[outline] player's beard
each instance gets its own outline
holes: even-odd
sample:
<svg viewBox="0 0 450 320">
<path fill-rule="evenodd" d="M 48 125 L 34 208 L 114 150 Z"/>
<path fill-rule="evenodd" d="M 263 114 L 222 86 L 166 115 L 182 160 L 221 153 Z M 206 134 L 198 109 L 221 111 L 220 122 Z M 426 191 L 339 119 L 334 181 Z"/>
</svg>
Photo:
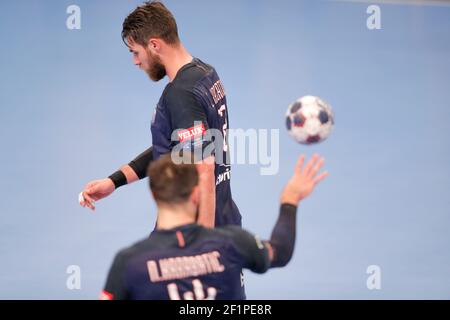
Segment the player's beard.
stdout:
<svg viewBox="0 0 450 320">
<path fill-rule="evenodd" d="M 146 50 L 147 52 L 149 67 L 145 70 L 148 75 L 150 79 L 156 82 L 162 79 L 166 76 L 166 70 L 160 59 L 157 55 L 153 55 L 149 50 Z"/>
</svg>

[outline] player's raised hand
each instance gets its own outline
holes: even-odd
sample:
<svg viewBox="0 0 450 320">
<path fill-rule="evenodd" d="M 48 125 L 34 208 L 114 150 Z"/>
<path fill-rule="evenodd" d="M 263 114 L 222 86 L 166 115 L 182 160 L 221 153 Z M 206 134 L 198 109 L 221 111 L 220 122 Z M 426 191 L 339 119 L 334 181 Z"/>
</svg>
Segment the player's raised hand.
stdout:
<svg viewBox="0 0 450 320">
<path fill-rule="evenodd" d="M 326 171 L 319 174 L 318 173 L 324 163 L 324 159 L 315 154 L 304 167 L 303 165 L 305 159 L 304 154 L 300 156 L 297 162 L 293 176 L 286 185 L 281 196 L 281 203 L 287 203 L 296 205 L 303 199 L 310 195 L 316 185 L 325 178 L 329 174 Z"/>
<path fill-rule="evenodd" d="M 110 195 L 115 190 L 115 186 L 111 179 L 107 178 L 106 179 L 102 179 L 89 182 L 79 196 L 79 202 L 81 206 L 91 208 L 89 209 L 95 210 L 95 201 L 102 199 Z"/>
</svg>

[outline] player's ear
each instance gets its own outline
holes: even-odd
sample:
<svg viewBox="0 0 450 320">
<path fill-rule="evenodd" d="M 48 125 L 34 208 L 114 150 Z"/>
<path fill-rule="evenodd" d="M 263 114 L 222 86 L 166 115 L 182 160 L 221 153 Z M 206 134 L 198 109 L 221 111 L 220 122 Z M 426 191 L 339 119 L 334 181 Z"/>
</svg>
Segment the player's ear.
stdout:
<svg viewBox="0 0 450 320">
<path fill-rule="evenodd" d="M 161 40 L 160 40 L 156 38 L 150 38 L 147 44 L 147 47 L 150 51 L 154 53 L 158 53 L 161 49 Z"/>
</svg>

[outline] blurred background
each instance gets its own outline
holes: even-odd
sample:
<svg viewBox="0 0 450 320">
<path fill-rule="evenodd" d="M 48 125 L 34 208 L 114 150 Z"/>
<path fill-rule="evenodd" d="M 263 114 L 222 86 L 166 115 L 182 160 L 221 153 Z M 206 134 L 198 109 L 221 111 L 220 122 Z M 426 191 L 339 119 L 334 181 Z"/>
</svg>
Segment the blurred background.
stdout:
<svg viewBox="0 0 450 320">
<path fill-rule="evenodd" d="M 176 17 L 181 39 L 191 53 L 216 68 L 226 88 L 231 129 L 280 129 L 279 169 L 277 175 L 260 175 L 261 165 L 233 165 L 232 194 L 243 215 L 243 226 L 263 238 L 268 238 L 278 215 L 278 195 L 291 174 L 298 155 L 318 152 L 326 158 L 326 168 L 331 174 L 299 208 L 298 231 L 294 257 L 286 268 L 268 271 L 265 275 L 245 274 L 247 295 L 251 299 L 448 299 L 450 295 L 450 58 L 450 8 L 448 1 L 396 1 L 396 5 L 378 1 L 380 29 L 368 29 L 370 1 L 246 1 L 169 0 L 163 1 Z M 98 202 L 95 213 L 78 205 L 78 194 L 87 182 L 107 176 L 151 145 L 150 119 L 167 80 L 154 83 L 132 63 L 132 58 L 120 37 L 123 19 L 141 2 L 116 0 L 40 1 L 0 1 L 0 34 L 3 44 L 0 53 L 0 163 L 2 170 L 0 185 L 0 299 L 98 299 L 114 255 L 119 249 L 147 236 L 154 226 L 156 210 L 145 180 L 120 189 L 108 198 Z M 332 105 L 335 113 L 335 129 L 328 140 L 315 146 L 299 146 L 286 133 L 284 116 L 289 104 L 307 94 L 319 96 Z M 80 266 L 82 288 L 70 291 L 66 284 L 70 265 Z M 66 20 L 72 15 L 66 11 L 71 4 L 81 9 L 81 29 L 67 29 Z M 381 289 L 369 290 L 367 267 L 377 265 L 381 273 Z"/>
</svg>

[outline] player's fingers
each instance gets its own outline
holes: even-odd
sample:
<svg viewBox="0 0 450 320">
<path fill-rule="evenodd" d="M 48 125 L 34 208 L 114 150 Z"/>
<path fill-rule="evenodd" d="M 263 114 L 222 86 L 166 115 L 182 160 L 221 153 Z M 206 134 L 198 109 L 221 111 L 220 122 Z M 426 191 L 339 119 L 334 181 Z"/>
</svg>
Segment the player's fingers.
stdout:
<svg viewBox="0 0 450 320">
<path fill-rule="evenodd" d="M 78 196 L 78 201 L 80 205 L 84 207 L 85 205 L 85 200 L 81 191 Z"/>
<path fill-rule="evenodd" d="M 308 175 L 318 158 L 319 156 L 316 154 L 314 154 L 310 160 L 308 162 L 303 170 L 303 174 Z"/>
<path fill-rule="evenodd" d="M 302 169 L 305 157 L 306 156 L 302 155 L 298 158 L 295 171 L 298 173 L 301 173 L 301 169 Z"/>
<path fill-rule="evenodd" d="M 90 209 L 95 210 L 95 205 L 94 207 L 95 201 L 95 200 L 85 192 L 83 192 L 83 196 L 85 200 L 86 205 L 90 208 Z"/>
<path fill-rule="evenodd" d="M 328 176 L 328 172 L 326 171 L 322 173 L 315 177 L 313 181 L 314 181 L 314 185 L 316 185 Z"/>
<path fill-rule="evenodd" d="M 312 179 L 318 172 L 323 165 L 325 160 L 323 159 L 325 158 L 320 158 L 316 163 L 312 169 L 311 170 L 309 174 L 309 175 Z"/>
<path fill-rule="evenodd" d="M 90 188 L 85 189 L 84 191 L 92 200 L 96 201 L 102 198 L 101 185 L 97 183 L 95 185 L 90 187 Z"/>
<path fill-rule="evenodd" d="M 90 196 L 92 200 L 97 201 L 102 197 L 99 196 L 94 194 L 94 195 L 91 194 Z"/>
</svg>

